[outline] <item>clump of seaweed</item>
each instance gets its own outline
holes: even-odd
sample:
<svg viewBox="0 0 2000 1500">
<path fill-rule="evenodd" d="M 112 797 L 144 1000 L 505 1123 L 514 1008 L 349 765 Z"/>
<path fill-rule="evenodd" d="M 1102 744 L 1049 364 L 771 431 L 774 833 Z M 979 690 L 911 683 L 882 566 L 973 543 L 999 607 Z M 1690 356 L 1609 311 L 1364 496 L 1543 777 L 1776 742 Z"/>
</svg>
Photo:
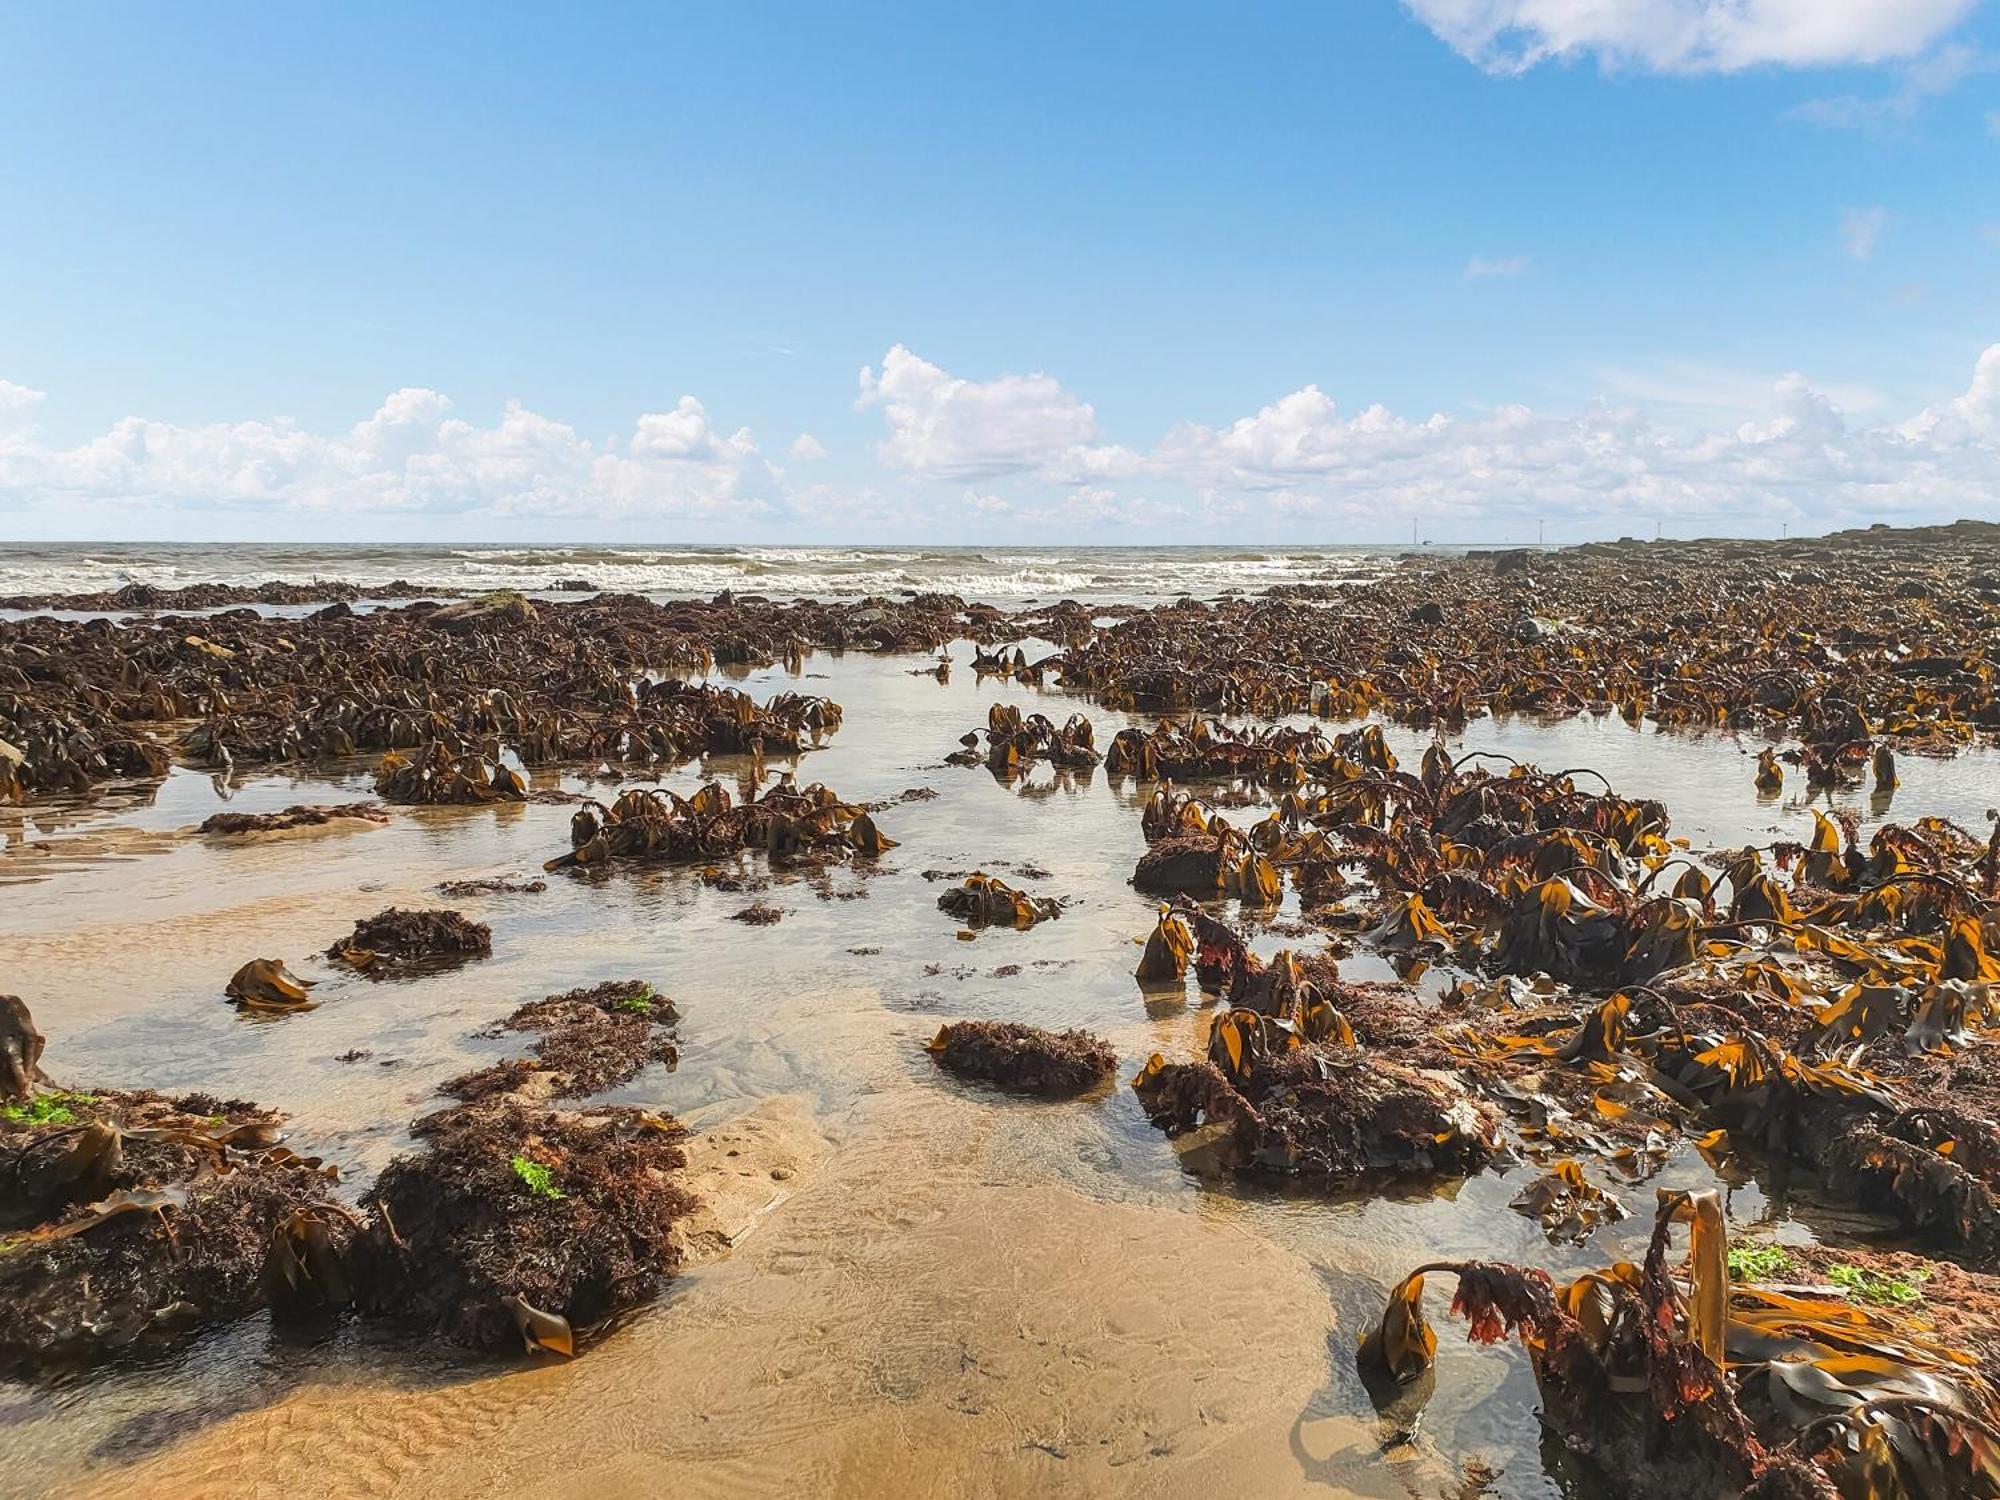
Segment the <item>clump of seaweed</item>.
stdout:
<svg viewBox="0 0 2000 1500">
<path fill-rule="evenodd" d="M 1618 1264 L 1559 1285 L 1541 1271 L 1478 1261 L 1420 1266 L 1393 1289 L 1381 1321 L 1360 1346 L 1358 1364 L 1378 1403 L 1412 1420 L 1404 1392 L 1429 1379 L 1437 1340 L 1422 1311 L 1426 1276 L 1449 1273 L 1458 1281 L 1452 1310 L 1466 1316 L 1473 1341 L 1491 1344 L 1515 1333 L 1526 1347 L 1541 1395 L 1542 1420 L 1553 1436 L 1606 1483 L 1642 1500 L 1697 1494 L 1761 1500 L 1919 1500 L 1919 1496 L 2000 1496 L 2000 1407 L 1973 1357 L 1938 1341 L 1927 1328 L 1890 1308 L 1854 1301 L 1837 1285 L 1820 1289 L 1731 1278 L 1721 1202 L 1716 1192 L 1663 1192 L 1644 1264 Z M 1670 1233 L 1678 1221 L 1691 1224 L 1691 1255 L 1684 1275 L 1669 1266 Z"/>
<path fill-rule="evenodd" d="M 14 1371 L 90 1361 L 116 1349 L 175 1335 L 262 1307 L 267 1246 L 276 1227 L 297 1213 L 331 1213 L 349 1233 L 353 1224 L 330 1200 L 333 1170 L 282 1145 L 281 1117 L 254 1104 L 192 1095 L 172 1099 L 146 1090 L 41 1091 L 0 1112 L 0 1369 Z"/>
<path fill-rule="evenodd" d="M 1091 1089 L 1113 1075 L 1117 1055 L 1107 1042 L 1079 1028 L 1057 1033 L 1020 1023 L 993 1021 L 967 1021 L 944 1025 L 926 1048 L 940 1066 L 958 1076 L 990 1083 L 1008 1091 L 1046 1097 L 1069 1097 Z"/>
<path fill-rule="evenodd" d="M 971 927 L 1010 926 L 1023 929 L 1061 915 L 1062 904 L 1058 899 L 1033 897 L 984 872 L 975 872 L 965 878 L 961 885 L 945 891 L 938 899 L 938 908 Z"/>
<path fill-rule="evenodd" d="M 675 1005 L 642 980 L 612 981 L 551 996 L 523 1005 L 498 1025 L 497 1031 L 539 1032 L 532 1059 L 512 1059 L 447 1080 L 441 1091 L 465 1101 L 507 1094 L 528 1098 L 578 1099 L 627 1082 L 651 1062 L 673 1066 L 679 1057 L 672 1029 L 680 1019 Z"/>
<path fill-rule="evenodd" d="M 375 788 L 377 794 L 393 804 L 473 804 L 526 800 L 528 793 L 526 779 L 504 763 L 473 753 L 456 753 L 440 740 L 425 746 L 413 759 L 391 749 L 376 769 Z"/>
<path fill-rule="evenodd" d="M 775 860 L 824 860 L 850 853 L 871 858 L 895 846 L 863 807 L 844 802 L 823 785 L 795 786 L 788 779 L 755 798 L 737 804 L 721 782 L 710 782 L 686 799 L 664 788 L 630 789 L 609 805 L 587 800 L 572 817 L 571 851 L 546 862 L 548 871 L 598 865 L 620 859 L 677 862 L 707 861 L 745 850 L 760 850 Z"/>
<path fill-rule="evenodd" d="M 370 801 L 333 805 L 294 805 L 276 813 L 247 813 L 225 812 L 213 814 L 200 825 L 199 831 L 205 835 L 233 835 L 294 830 L 298 828 L 324 826 L 338 822 L 354 822 L 380 826 L 390 822 L 389 814 L 378 804 Z"/>
<path fill-rule="evenodd" d="M 356 921 L 352 934 L 333 943 L 325 956 L 376 979 L 422 971 L 491 955 L 491 928 L 450 909 L 389 909 Z"/>
<path fill-rule="evenodd" d="M 424 1149 L 389 1163 L 363 1201 L 376 1222 L 356 1246 L 358 1303 L 368 1314 L 428 1330 L 452 1343 L 491 1353 L 522 1348 L 574 1355 L 580 1336 L 654 1297 L 680 1261 L 673 1228 L 695 1205 L 676 1179 L 686 1160 L 679 1144 L 686 1132 L 673 1120 L 632 1108 L 601 1107 L 572 1113 L 505 1102 L 462 1105 L 431 1116 L 423 1123 Z"/>
<path fill-rule="evenodd" d="M 1061 728 L 1038 711 L 1024 716 L 1017 705 L 995 703 L 989 708 L 985 750 L 980 752 L 978 732 L 969 733 L 961 739 L 962 749 L 946 758 L 951 763 L 969 765 L 983 764 L 998 776 L 1012 776 L 1033 762 L 1045 760 L 1060 770 L 1089 770 L 1099 763 L 1092 726 L 1087 717 L 1074 713 Z"/>
</svg>

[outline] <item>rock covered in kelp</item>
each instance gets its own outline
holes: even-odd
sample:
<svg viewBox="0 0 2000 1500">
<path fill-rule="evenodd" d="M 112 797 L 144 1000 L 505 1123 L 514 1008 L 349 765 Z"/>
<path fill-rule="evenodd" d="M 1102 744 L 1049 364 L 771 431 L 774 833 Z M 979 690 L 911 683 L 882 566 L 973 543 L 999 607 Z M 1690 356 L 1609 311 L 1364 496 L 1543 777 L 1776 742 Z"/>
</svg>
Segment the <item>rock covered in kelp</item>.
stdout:
<svg viewBox="0 0 2000 1500">
<path fill-rule="evenodd" d="M 330 1201 L 332 1170 L 279 1144 L 279 1116 L 250 1104 L 195 1095 L 172 1099 L 147 1091 L 49 1091 L 0 1117 L 0 1369 L 16 1370 L 91 1360 L 113 1350 L 244 1314 L 265 1303 L 264 1269 L 273 1234 L 296 1214 L 326 1215 L 344 1240 L 353 1219 Z"/>
<path fill-rule="evenodd" d="M 450 909 L 389 909 L 357 921 L 353 933 L 328 948 L 326 956 L 375 977 L 491 955 L 491 928 Z"/>
<path fill-rule="evenodd" d="M 1135 888 L 1149 894 L 1212 897 L 1219 891 L 1221 884 L 1221 853 L 1219 841 L 1212 835 L 1197 834 L 1164 837 L 1152 843 L 1138 861 L 1132 879 Z"/>
<path fill-rule="evenodd" d="M 938 908 L 970 926 L 1007 925 L 1024 928 L 1061 915 L 1061 902 L 1055 899 L 1033 897 L 984 872 L 974 872 L 958 887 L 944 892 L 938 899 Z"/>
<path fill-rule="evenodd" d="M 376 771 L 375 786 L 376 793 L 391 803 L 419 805 L 467 804 L 526 800 L 529 791 L 524 777 L 507 765 L 473 753 L 455 753 L 442 742 L 433 742 L 412 759 L 394 750 L 384 756 Z"/>
<path fill-rule="evenodd" d="M 1012 1092 L 1051 1097 L 1067 1097 L 1086 1091 L 1112 1075 L 1117 1060 L 1115 1051 L 1104 1040 L 1078 1028 L 1059 1033 L 1020 1023 L 992 1021 L 969 1021 L 944 1025 L 926 1048 L 942 1068 L 959 1076 L 987 1082 Z"/>
<path fill-rule="evenodd" d="M 1299 1177 L 1331 1189 L 1375 1182 L 1461 1176 L 1481 1170 L 1501 1153 L 1498 1115 L 1446 1076 L 1415 1070 L 1348 1046 L 1302 1046 L 1256 1061 L 1240 1089 L 1211 1062 L 1170 1064 L 1156 1054 L 1132 1083 L 1153 1124 L 1175 1135 L 1212 1123 L 1224 1127 L 1222 1161 L 1232 1172 Z"/>
<path fill-rule="evenodd" d="M 679 1183 L 684 1130 L 672 1119 L 629 1108 L 556 1111 L 508 1103 L 459 1106 L 424 1121 L 424 1150 L 389 1163 L 364 1201 L 377 1224 L 357 1245 L 357 1294 L 364 1311 L 432 1331 L 454 1344 L 490 1352 L 529 1347 L 574 1354 L 576 1334 L 654 1298 L 680 1260 L 672 1229 L 695 1205 Z"/>
<path fill-rule="evenodd" d="M 504 592 L 455 602 L 430 611 L 426 621 L 435 628 L 458 634 L 471 634 L 482 631 L 518 629 L 532 624 L 539 616 L 536 607 L 519 593 Z"/>
<path fill-rule="evenodd" d="M 505 876 L 495 876 L 444 881 L 437 886 L 439 893 L 452 898 L 496 894 L 541 894 L 548 889 L 547 882 L 539 878 L 523 879 Z"/>
<path fill-rule="evenodd" d="M 761 850 L 774 860 L 821 861 L 851 854 L 872 858 L 895 846 L 863 807 L 845 802 L 822 783 L 799 787 L 788 779 L 738 804 L 720 781 L 710 781 L 686 799 L 663 787 L 626 790 L 609 806 L 587 799 L 572 817 L 570 852 L 545 862 L 547 872 L 591 866 L 622 859 L 681 862 L 713 859 L 747 850 Z"/>
<path fill-rule="evenodd" d="M 652 1062 L 672 1067 L 679 1057 L 672 1028 L 680 1019 L 675 1005 L 642 980 L 611 981 L 546 997 L 520 1007 L 495 1030 L 540 1033 L 531 1059 L 513 1058 L 448 1080 L 441 1091 L 465 1101 L 507 1094 L 533 1098 L 578 1099 L 627 1082 Z"/>
<path fill-rule="evenodd" d="M 390 821 L 389 814 L 376 802 L 357 802 L 337 805 L 294 805 L 275 813 L 248 813 L 226 812 L 213 814 L 200 825 L 199 832 L 205 835 L 230 835 L 281 831 L 346 822 L 383 825 Z"/>
</svg>

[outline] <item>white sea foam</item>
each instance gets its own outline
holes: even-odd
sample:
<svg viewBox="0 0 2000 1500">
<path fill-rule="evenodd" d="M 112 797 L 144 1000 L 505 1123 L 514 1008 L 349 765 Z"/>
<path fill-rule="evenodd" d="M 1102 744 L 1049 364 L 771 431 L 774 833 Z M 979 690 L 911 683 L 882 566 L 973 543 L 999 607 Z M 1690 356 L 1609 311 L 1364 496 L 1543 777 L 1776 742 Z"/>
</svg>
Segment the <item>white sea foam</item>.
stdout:
<svg viewBox="0 0 2000 1500">
<path fill-rule="evenodd" d="M 847 597 L 939 592 L 1000 604 L 1071 597 L 1096 601 L 1143 601 L 1298 583 L 1327 584 L 1371 576 L 1388 564 L 1390 548 L 951 548 L 755 545 L 518 545 L 487 547 L 282 545 L 0 544 L 0 597 L 106 591 L 134 582 L 168 589 L 203 582 L 243 585 L 342 579 L 369 591 L 401 580 L 435 590 L 479 591 L 506 588 L 541 594 L 560 581 L 581 579 L 598 588 L 660 597 L 706 597 L 726 589 L 782 597 Z"/>
</svg>

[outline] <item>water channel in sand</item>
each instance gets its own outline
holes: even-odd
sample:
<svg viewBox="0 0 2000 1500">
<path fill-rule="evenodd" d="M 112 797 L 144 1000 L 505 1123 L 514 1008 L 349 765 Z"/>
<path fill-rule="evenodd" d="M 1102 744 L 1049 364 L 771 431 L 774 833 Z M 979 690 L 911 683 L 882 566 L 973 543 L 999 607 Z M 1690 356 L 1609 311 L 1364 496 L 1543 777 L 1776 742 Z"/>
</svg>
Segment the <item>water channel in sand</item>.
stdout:
<svg viewBox="0 0 2000 1500">
<path fill-rule="evenodd" d="M 1471 1347 L 1442 1325 L 1437 1395 L 1416 1443 L 1387 1450 L 1351 1360 L 1386 1285 L 1419 1260 L 1470 1254 L 1575 1269 L 1635 1251 L 1651 1220 L 1644 1210 L 1578 1249 L 1554 1248 L 1508 1204 L 1524 1174 L 1482 1176 L 1441 1195 L 1345 1202 L 1215 1187 L 1185 1170 L 1123 1083 L 1151 1051 L 1179 1057 L 1204 1044 L 1207 1008 L 1144 998 L 1130 975 L 1154 906 L 1129 888 L 1147 787 L 1038 769 L 1016 783 L 941 762 L 995 701 L 1094 718 L 1100 746 L 1132 719 L 1053 691 L 973 678 L 963 642 L 948 684 L 921 673 L 925 658 L 815 655 L 804 668 L 731 675 L 758 698 L 786 688 L 828 694 L 846 705 L 845 726 L 799 768 L 855 802 L 936 789 L 878 814 L 898 846 L 873 872 L 771 879 L 772 928 L 730 921 L 753 896 L 704 887 L 689 868 L 549 876 L 546 892 L 441 899 L 440 880 L 531 873 L 567 845 L 567 807 L 397 809 L 390 827 L 214 841 L 189 831 L 210 813 L 369 796 L 366 766 L 334 776 L 257 775 L 223 792 L 209 776 L 179 770 L 146 799 L 107 793 L 76 811 L 0 809 L 0 990 L 26 996 L 49 1039 L 47 1067 L 63 1084 L 201 1088 L 289 1110 L 293 1145 L 336 1161 L 354 1193 L 400 1148 L 440 1079 L 518 1048 L 476 1035 L 525 999 L 614 977 L 647 977 L 682 1008 L 680 1067 L 650 1070 L 611 1097 L 670 1110 L 699 1131 L 694 1176 L 715 1207 L 673 1292 L 570 1364 L 493 1365 L 345 1331 L 321 1343 L 286 1342 L 255 1318 L 169 1353 L 42 1385 L 0 1385 L 7 1493 L 171 1496 L 821 1494 L 1441 1495 L 1471 1458 L 1499 1472 L 1492 1492 L 1517 1497 L 1588 1493 L 1546 1467 L 1536 1441 L 1533 1382 L 1517 1351 Z M 1747 743 L 1634 729 L 1614 716 L 1565 722 L 1479 721 L 1452 742 L 1558 767 L 1594 766 L 1624 795 L 1661 797 L 1696 848 L 1809 834 L 1800 799 L 1759 799 Z M 1024 1103 L 948 1081 L 920 1049 L 940 1021 L 975 1016 L 1094 1029 L 1121 1052 L 1119 1083 L 1071 1104 Z M 452 905 L 493 925 L 492 959 L 405 983 L 338 977 L 308 957 L 389 904 Z M 1072 902 L 1059 921 L 960 940 L 925 872 L 983 869 Z M 1893 813 L 1984 824 L 1995 760 L 1977 753 L 1944 763 L 1905 758 Z M 323 980 L 310 1013 L 248 1020 L 220 998 L 236 965 L 261 955 Z M 1730 1199 L 1735 1219 L 1773 1218 L 1793 1240 L 1852 1227 L 1850 1220 L 1745 1188 Z M 748 766 L 719 759 L 665 777 L 679 791 Z M 1706 1180 L 1698 1157 L 1683 1149 L 1661 1184 Z M 1425 738 L 1390 727 L 1391 745 L 1414 762 Z M 1866 828 L 1887 811 L 1861 792 L 1851 806 Z M 1378 959 L 1344 963 L 1350 977 L 1386 977 Z M 1260 952 L 1302 941 L 1263 930 Z"/>
</svg>

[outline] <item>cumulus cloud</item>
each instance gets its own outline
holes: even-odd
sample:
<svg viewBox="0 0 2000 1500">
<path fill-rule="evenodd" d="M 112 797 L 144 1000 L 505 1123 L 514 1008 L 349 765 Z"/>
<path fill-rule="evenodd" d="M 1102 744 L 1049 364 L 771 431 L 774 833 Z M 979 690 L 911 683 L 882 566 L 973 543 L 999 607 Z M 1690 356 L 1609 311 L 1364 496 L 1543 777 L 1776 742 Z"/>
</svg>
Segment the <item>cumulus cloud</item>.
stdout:
<svg viewBox="0 0 2000 1500">
<path fill-rule="evenodd" d="M 1118 466 L 1120 454 L 1096 445 L 1096 412 L 1046 374 L 1004 375 L 984 383 L 953 376 L 899 344 L 885 354 L 880 372 L 865 366 L 860 373 L 857 409 L 882 408 L 889 432 L 876 451 L 885 465 L 929 478 L 978 479 L 1031 473 L 1054 479 L 1076 478 Z M 1060 460 L 1061 470 L 1049 468 L 1052 455 Z"/>
<path fill-rule="evenodd" d="M 797 462 L 811 462 L 825 457 L 827 451 L 817 438 L 807 432 L 801 432 L 790 446 L 788 453 L 790 458 Z"/>
<path fill-rule="evenodd" d="M 1495 72 L 1523 72 L 1546 60 L 1593 56 L 1607 67 L 1633 67 L 1666 72 L 1734 71 L 1766 63 L 1795 67 L 1877 63 L 1919 55 L 1953 29 L 1974 7 L 1978 0 L 1405 0 L 1412 13 L 1452 47 L 1477 65 Z"/>
<path fill-rule="evenodd" d="M 0 378 L 0 439 L 28 432 L 33 427 L 37 409 L 46 398 L 44 392 Z"/>
<path fill-rule="evenodd" d="M 490 421 L 470 421 L 434 390 L 399 389 L 353 427 L 326 434 L 282 418 L 182 426 L 133 416 L 74 446 L 45 441 L 36 425 L 49 397 L 0 379 L 0 510 L 265 512 L 306 517 L 388 516 L 399 526 L 467 529 L 483 518 L 547 518 L 583 535 L 602 522 L 659 521 L 741 538 L 796 533 L 909 541 L 1038 530 L 1063 538 L 1378 538 L 1406 534 L 1413 518 L 1435 535 L 1500 535 L 1510 518 L 1539 517 L 1598 535 L 1666 517 L 1681 525 L 1820 524 L 1987 513 L 2000 486 L 2000 342 L 1981 354 L 1963 391 L 1899 421 L 1875 415 L 1879 393 L 1789 375 L 1758 387 L 1738 371 L 1674 368 L 1659 376 L 1604 375 L 1605 400 L 1554 413 L 1516 404 L 1459 414 L 1404 415 L 1377 404 L 1347 410 L 1328 389 L 1308 384 L 1240 416 L 1177 422 L 1150 444 L 1107 438 L 1090 403 L 1051 374 L 962 377 L 897 346 L 861 377 L 860 405 L 883 422 L 881 485 L 787 487 L 745 429 L 720 426 L 694 396 L 638 418 L 625 435 L 600 442 L 516 402 Z"/>
<path fill-rule="evenodd" d="M 1845 250 L 1854 259 L 1864 261 L 1872 258 L 1880 238 L 1889 223 L 1889 215 L 1886 209 L 1875 206 L 1864 208 L 1851 208 L 1843 211 L 1840 218 L 1839 232 Z"/>
<path fill-rule="evenodd" d="M 1193 530 L 1222 522 L 1260 534 L 1260 524 L 1348 523 L 1363 537 L 1400 533 L 1414 516 L 1475 524 L 1522 513 L 1574 518 L 1598 529 L 1656 517 L 1825 521 L 1979 512 L 2000 483 L 2000 344 L 1982 354 L 1965 394 L 1893 426 L 1860 425 L 1833 395 L 1793 373 L 1767 387 L 1762 414 L 1689 432 L 1658 427 L 1635 403 L 1594 403 L 1575 413 L 1550 414 L 1513 404 L 1470 416 L 1405 417 L 1376 404 L 1346 415 L 1331 395 L 1312 384 L 1225 424 L 1179 423 L 1149 450 L 1100 444 L 1094 422 L 1071 431 L 1052 423 L 1029 442 L 1016 423 L 1007 427 L 1010 472 L 1049 480 L 1071 475 L 1071 501 L 1019 509 L 1022 517 L 1115 525 L 1135 514 L 1120 495 L 1121 483 L 1142 482 L 1155 497 L 1142 510 L 1144 525 Z M 1083 401 L 1042 375 L 1039 406 L 1089 410 Z M 890 449 L 918 473 L 902 430 L 913 418 L 890 410 Z M 931 387 L 971 385 L 921 361 Z M 981 447 L 967 432 L 949 450 L 952 463 Z M 1185 491 L 1191 499 L 1161 501 L 1161 491 Z"/>
<path fill-rule="evenodd" d="M 627 441 L 591 442 L 568 425 L 511 402 L 491 426 L 454 417 L 450 400 L 437 391 L 410 387 L 391 394 L 373 414 L 343 433 L 316 434 L 285 418 L 187 426 L 128 416 L 79 446 L 61 447 L 40 442 L 30 420 L 43 394 L 0 381 L 0 501 L 49 502 L 75 496 L 128 506 L 535 516 L 722 518 L 764 507 L 777 484 L 747 430 L 717 429 L 699 399 L 684 395 L 672 410 L 641 415 Z"/>
</svg>

